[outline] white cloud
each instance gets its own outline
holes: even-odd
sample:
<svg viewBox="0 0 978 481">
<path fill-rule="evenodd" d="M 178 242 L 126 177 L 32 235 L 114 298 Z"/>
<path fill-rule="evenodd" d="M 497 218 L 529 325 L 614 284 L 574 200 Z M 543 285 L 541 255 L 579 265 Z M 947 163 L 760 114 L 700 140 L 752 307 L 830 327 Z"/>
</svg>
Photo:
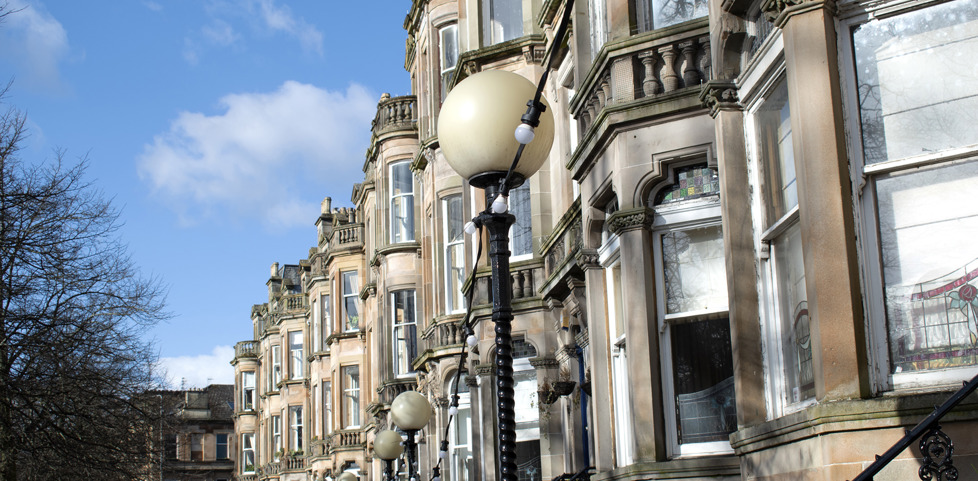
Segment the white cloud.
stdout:
<svg viewBox="0 0 978 481">
<path fill-rule="evenodd" d="M 295 18 L 288 6 L 276 6 L 274 0 L 258 0 L 259 13 L 267 26 L 276 31 L 282 31 L 295 37 L 307 52 L 311 51 L 323 55 L 323 34 L 317 29 L 301 18 Z"/>
<path fill-rule="evenodd" d="M 216 19 L 209 25 L 203 27 L 202 32 L 205 38 L 216 44 L 223 46 L 229 46 L 234 44 L 240 40 L 240 36 L 236 33 L 230 24 L 220 19 Z"/>
<path fill-rule="evenodd" d="M 150 10 L 155 12 L 159 12 L 163 10 L 163 6 L 160 4 L 154 1 L 145 0 L 141 3 Z"/>
<path fill-rule="evenodd" d="M 165 203 L 176 211 L 184 222 L 189 223 L 231 215 L 237 218 L 253 218 L 269 228 L 309 225 L 318 211 L 319 201 L 326 195 L 341 197 L 349 193 L 353 183 L 362 179 L 361 169 L 370 134 L 369 127 L 376 110 L 376 99 L 361 86 L 352 85 L 344 92 L 331 91 L 288 80 L 275 92 L 226 95 L 219 101 L 224 113 L 211 115 L 195 112 L 181 112 L 166 132 L 156 135 L 138 159 L 139 175 Z"/>
<path fill-rule="evenodd" d="M 44 7 L 40 2 L 30 2 L 23 0 L 10 0 L 6 4 L 8 14 L 3 20 L 3 24 L 0 28 L 0 55 L 11 60 L 18 68 L 17 75 L 20 85 L 41 90 L 56 90 L 62 87 L 59 65 L 67 56 L 69 52 L 68 36 L 63 26 Z"/>
<path fill-rule="evenodd" d="M 211 353 L 192 356 L 165 357 L 160 359 L 160 365 L 164 369 L 169 386 L 173 388 L 178 388 L 182 385 L 187 388 L 195 387 L 202 388 L 210 384 L 234 384 L 234 370 L 230 363 L 234 356 L 234 348 L 230 346 L 215 346 Z"/>
</svg>

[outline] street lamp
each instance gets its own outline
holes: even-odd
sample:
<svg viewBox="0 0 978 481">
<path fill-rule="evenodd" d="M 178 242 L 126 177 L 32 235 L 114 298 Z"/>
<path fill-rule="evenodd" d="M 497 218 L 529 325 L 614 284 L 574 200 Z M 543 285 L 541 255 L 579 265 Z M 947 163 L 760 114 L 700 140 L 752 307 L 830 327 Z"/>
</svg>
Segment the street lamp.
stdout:
<svg viewBox="0 0 978 481">
<path fill-rule="evenodd" d="M 374 451 L 377 456 L 385 462 L 384 479 L 390 481 L 394 481 L 393 465 L 393 461 L 399 457 L 404 451 L 401 435 L 392 430 L 386 430 L 377 434 L 374 441 Z"/>
<path fill-rule="evenodd" d="M 408 474 L 409 481 L 417 481 L 415 475 L 415 449 L 417 445 L 415 441 L 415 434 L 427 424 L 432 414 L 431 405 L 423 395 L 417 391 L 409 390 L 398 395 L 391 404 L 391 418 L 396 426 L 407 433 L 407 440 L 404 446 L 407 452 Z"/>
<path fill-rule="evenodd" d="M 343 471 L 336 479 L 336 481 L 358 481 L 359 478 L 354 474 L 348 471 Z"/>
<path fill-rule="evenodd" d="M 511 302 L 512 296 L 509 262 L 509 231 L 516 218 L 507 212 L 506 197 L 510 189 L 517 187 L 538 170 L 546 160 L 553 142 L 554 120 L 536 86 L 524 77 L 505 71 L 484 71 L 471 76 L 456 85 L 443 103 L 438 122 L 439 145 L 447 161 L 457 173 L 468 180 L 469 184 L 485 190 L 486 202 L 492 207 L 481 214 L 473 221 L 486 227 L 489 235 L 489 256 L 492 274 L 492 320 L 495 325 L 495 356 L 499 454 L 497 481 L 517 481 L 515 411 L 511 325 L 513 318 Z"/>
</svg>

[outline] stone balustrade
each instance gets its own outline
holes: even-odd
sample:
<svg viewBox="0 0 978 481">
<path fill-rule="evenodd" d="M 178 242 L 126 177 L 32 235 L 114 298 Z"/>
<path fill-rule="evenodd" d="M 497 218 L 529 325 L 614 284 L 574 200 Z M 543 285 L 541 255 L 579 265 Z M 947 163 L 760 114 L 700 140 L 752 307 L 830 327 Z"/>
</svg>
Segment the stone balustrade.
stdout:
<svg viewBox="0 0 978 481">
<path fill-rule="evenodd" d="M 374 135 L 380 135 L 387 132 L 409 128 L 414 128 L 414 124 L 416 120 L 416 96 L 399 96 L 401 97 L 383 98 L 378 104 L 377 112 L 371 126 Z"/>
<path fill-rule="evenodd" d="M 338 226 L 333 230 L 329 246 L 331 250 L 350 248 L 361 248 L 363 244 L 363 224 L 349 224 Z"/>
<path fill-rule="evenodd" d="M 605 60 L 594 64 L 600 68 L 587 78 L 572 106 L 574 116 L 578 121 L 582 132 L 587 132 L 606 108 L 662 96 L 686 88 L 697 87 L 710 80 L 712 74 L 709 32 L 705 20 L 680 33 L 663 36 L 649 36 L 647 41 L 610 45 Z"/>
<path fill-rule="evenodd" d="M 236 359 L 248 357 L 257 357 L 259 346 L 257 341 L 242 341 L 235 344 L 235 357 Z"/>
</svg>

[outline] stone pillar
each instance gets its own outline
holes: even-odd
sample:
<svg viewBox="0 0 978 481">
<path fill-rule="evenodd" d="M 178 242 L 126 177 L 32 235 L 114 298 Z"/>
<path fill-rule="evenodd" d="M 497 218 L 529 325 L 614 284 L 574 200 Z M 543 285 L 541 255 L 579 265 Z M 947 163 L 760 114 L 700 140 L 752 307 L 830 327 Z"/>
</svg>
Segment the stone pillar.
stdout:
<svg viewBox="0 0 978 481">
<path fill-rule="evenodd" d="M 658 336 L 653 261 L 651 253 L 651 227 L 654 212 L 645 207 L 617 211 L 608 219 L 610 230 L 618 235 L 620 244 L 622 293 L 625 328 L 631 415 L 633 422 L 633 457 L 635 462 L 651 462 L 666 458 L 661 382 L 659 340 Z"/>
<path fill-rule="evenodd" d="M 857 254 L 851 188 L 845 144 L 836 36 L 831 2 L 804 2 L 784 9 L 775 21 L 783 33 L 800 211 L 800 221 L 811 328 L 816 397 L 820 401 L 864 397 L 870 394 L 865 328 L 859 279 L 859 260 Z"/>
<path fill-rule="evenodd" d="M 710 106 L 715 125 L 721 195 L 722 224 L 728 296 L 728 303 L 737 405 L 738 426 L 749 426 L 766 421 L 762 340 L 759 319 L 759 297 L 757 289 L 758 282 L 755 257 L 751 209 L 751 191 L 745 140 L 744 115 L 738 101 L 737 90 L 732 81 L 717 81 L 708 83 L 700 96 Z"/>
<path fill-rule="evenodd" d="M 597 472 L 611 471 L 614 467 L 614 441 L 613 434 L 614 418 L 613 409 L 606 401 L 612 399 L 611 388 L 611 381 L 607 373 L 610 373 L 610 341 L 608 335 L 607 316 L 605 310 L 606 296 L 604 272 L 598 263 L 598 254 L 592 249 L 582 249 L 579 262 L 585 270 L 585 281 L 587 318 L 590 322 L 588 330 L 589 337 L 588 364 L 591 370 L 592 388 L 592 399 L 602 401 L 607 404 L 592 403 L 590 411 L 593 423 L 590 427 L 594 457 L 591 461 Z"/>
<path fill-rule="evenodd" d="M 472 474 L 476 477 L 471 481 L 496 481 L 496 439 L 495 394 L 493 388 L 493 372 L 494 368 L 492 364 L 481 364 L 476 367 L 479 387 L 471 392 L 472 434 L 473 444 L 480 443 L 472 447 L 473 463 L 476 468 Z"/>
</svg>

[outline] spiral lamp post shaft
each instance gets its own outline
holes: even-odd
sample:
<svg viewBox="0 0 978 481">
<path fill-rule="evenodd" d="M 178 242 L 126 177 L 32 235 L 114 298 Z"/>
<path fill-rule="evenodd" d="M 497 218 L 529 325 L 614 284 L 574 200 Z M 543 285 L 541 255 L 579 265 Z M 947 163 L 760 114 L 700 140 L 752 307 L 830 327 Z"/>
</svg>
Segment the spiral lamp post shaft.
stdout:
<svg viewBox="0 0 978 481">
<path fill-rule="evenodd" d="M 489 248 L 488 257 L 491 264 L 492 282 L 492 320 L 495 326 L 495 348 L 497 415 L 498 421 L 498 481 L 517 481 L 516 445 L 512 339 L 512 295 L 509 259 L 510 255 L 509 236 L 510 227 L 515 223 L 515 217 L 509 213 L 494 213 L 489 211 L 480 215 L 480 222 L 485 226 L 489 236 Z M 484 188 L 488 205 L 500 194 L 501 187 L 498 182 L 487 182 Z"/>
</svg>

